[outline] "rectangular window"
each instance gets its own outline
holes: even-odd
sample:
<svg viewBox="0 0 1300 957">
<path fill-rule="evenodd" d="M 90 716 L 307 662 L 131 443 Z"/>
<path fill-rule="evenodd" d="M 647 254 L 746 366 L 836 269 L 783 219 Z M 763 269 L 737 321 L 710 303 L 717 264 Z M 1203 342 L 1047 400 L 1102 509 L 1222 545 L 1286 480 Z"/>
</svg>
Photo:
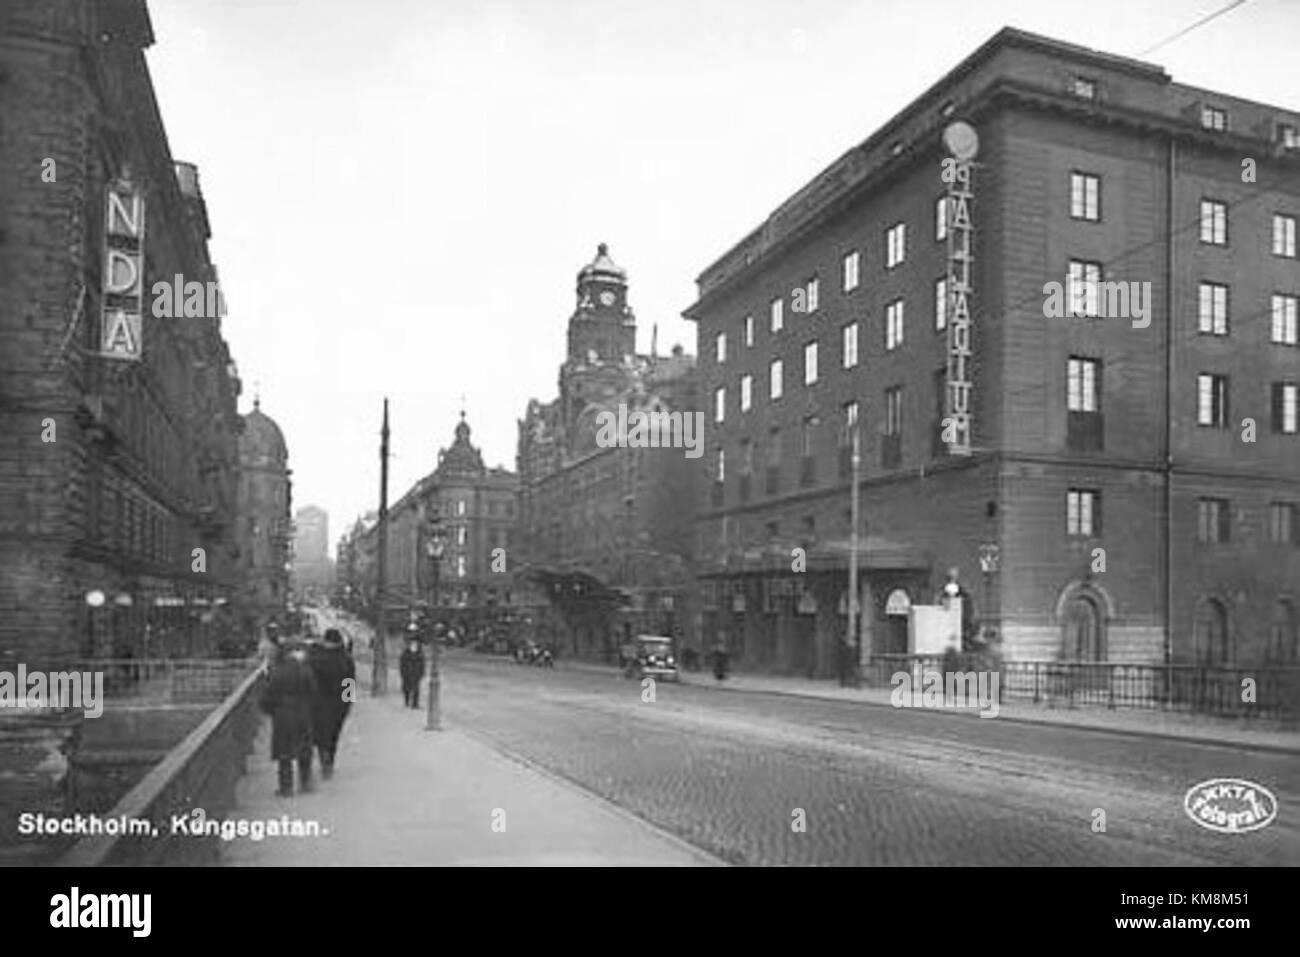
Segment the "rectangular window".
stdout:
<svg viewBox="0 0 1300 957">
<path fill-rule="evenodd" d="M 1074 317 L 1096 317 L 1100 314 L 1099 299 L 1102 268 L 1100 263 L 1094 262 L 1071 260 L 1069 266 L 1067 295 L 1068 307 L 1068 314 Z"/>
<path fill-rule="evenodd" d="M 1297 425 L 1298 398 L 1300 398 L 1300 386 L 1294 383 L 1276 382 L 1272 384 L 1272 416 L 1273 432 L 1283 434 L 1297 434 Z"/>
<path fill-rule="evenodd" d="M 807 281 L 806 286 L 807 312 L 812 313 L 817 311 L 819 304 L 819 279 L 813 278 Z"/>
<path fill-rule="evenodd" d="M 842 328 L 842 365 L 844 369 L 850 369 L 856 367 L 858 363 L 858 323 L 847 323 Z"/>
<path fill-rule="evenodd" d="M 1198 500 L 1198 541 L 1202 543 L 1218 543 L 1230 541 L 1229 503 L 1224 499 L 1205 498 Z"/>
<path fill-rule="evenodd" d="M 1200 243 L 1222 245 L 1227 245 L 1227 205 L 1221 202 L 1203 199 L 1200 203 Z"/>
<path fill-rule="evenodd" d="M 814 341 L 805 345 L 804 354 L 804 380 L 806 387 L 815 384 L 818 378 L 818 343 Z"/>
<path fill-rule="evenodd" d="M 801 457 L 805 459 L 813 457 L 815 448 L 815 433 L 818 420 L 816 416 L 805 416 L 802 421 L 801 430 Z"/>
<path fill-rule="evenodd" d="M 859 286 L 860 253 L 855 250 L 844 256 L 842 268 L 843 292 L 851 292 Z"/>
<path fill-rule="evenodd" d="M 726 391 L 725 386 L 720 386 L 715 389 L 715 423 L 723 423 L 725 415 L 725 401 Z"/>
<path fill-rule="evenodd" d="M 1100 410 L 1098 391 L 1098 382 L 1100 370 L 1100 361 L 1092 359 L 1072 356 L 1068 361 L 1067 374 L 1067 407 L 1069 412 L 1096 412 Z"/>
<path fill-rule="evenodd" d="M 1100 494 L 1097 490 L 1071 489 L 1067 491 L 1067 537 L 1091 537 L 1100 534 Z"/>
<path fill-rule="evenodd" d="M 937 198 L 935 206 L 935 241 L 942 241 L 946 239 L 948 234 L 948 224 L 949 198 L 946 194 Z"/>
<path fill-rule="evenodd" d="M 746 374 L 740 378 L 740 411 L 745 412 L 750 410 L 752 402 L 752 375 Z"/>
<path fill-rule="evenodd" d="M 1274 294 L 1271 301 L 1272 307 L 1271 340 L 1274 344 L 1297 346 L 1297 317 L 1300 298 L 1294 295 Z"/>
<path fill-rule="evenodd" d="M 1070 183 L 1070 213 L 1072 218 L 1093 221 L 1099 221 L 1100 181 L 1099 176 L 1076 172 L 1071 174 Z"/>
<path fill-rule="evenodd" d="M 780 399 L 783 393 L 783 360 L 779 359 L 775 359 L 771 361 L 769 369 L 769 395 L 770 399 L 775 400 Z"/>
<path fill-rule="evenodd" d="M 857 400 L 851 400 L 843 405 L 843 420 L 844 426 L 841 438 L 842 443 L 846 446 L 851 446 L 853 430 L 857 426 L 859 419 L 859 404 Z"/>
<path fill-rule="evenodd" d="M 1207 427 L 1226 428 L 1228 423 L 1228 376 L 1206 373 L 1198 374 L 1198 410 L 1197 417 L 1198 425 Z"/>
<path fill-rule="evenodd" d="M 1272 543 L 1294 545 L 1300 542 L 1300 533 L 1298 533 L 1296 517 L 1297 509 L 1293 503 L 1274 502 L 1270 504 L 1269 538 Z"/>
<path fill-rule="evenodd" d="M 947 277 L 935 281 L 935 306 L 934 319 L 936 331 L 943 331 L 947 325 Z"/>
<path fill-rule="evenodd" d="M 1198 329 L 1199 333 L 1223 336 L 1228 335 L 1228 286 L 1219 284 L 1202 282 L 1199 286 Z"/>
<path fill-rule="evenodd" d="M 1274 214 L 1273 218 L 1272 251 L 1273 255 L 1289 258 L 1297 258 L 1296 248 L 1297 217 L 1280 214 Z"/>
<path fill-rule="evenodd" d="M 780 331 L 783 327 L 783 307 L 784 303 L 782 298 L 776 298 L 771 301 L 770 308 L 770 332 L 774 333 Z"/>
<path fill-rule="evenodd" d="M 769 429 L 769 444 L 767 462 L 769 468 L 775 468 L 779 467 L 781 460 L 781 452 L 780 429 L 774 426 Z"/>
<path fill-rule="evenodd" d="M 725 332 L 719 332 L 715 338 L 715 347 L 716 361 L 719 365 L 726 362 L 726 349 L 727 341 Z"/>
<path fill-rule="evenodd" d="M 897 348 L 902 344 L 904 336 L 904 302 L 901 298 L 889 304 L 886 308 L 885 339 L 885 347 L 888 352 Z"/>
<path fill-rule="evenodd" d="M 754 321 L 752 315 L 746 315 L 744 319 L 744 339 L 746 347 L 752 347 L 754 343 Z"/>
<path fill-rule="evenodd" d="M 741 469 L 740 474 L 743 476 L 748 476 L 753 474 L 754 457 L 753 448 L 753 442 L 749 439 L 743 439 L 741 442 Z"/>
<path fill-rule="evenodd" d="M 899 223 L 888 229 L 886 239 L 887 251 L 886 268 L 894 268 L 905 260 L 906 246 L 906 223 Z"/>
<path fill-rule="evenodd" d="M 1096 84 L 1094 80 L 1080 76 L 1076 76 L 1072 78 L 1071 87 L 1071 92 L 1077 97 L 1088 100 L 1095 100 L 1096 96 Z"/>
<path fill-rule="evenodd" d="M 1298 133 L 1296 126 L 1289 124 L 1280 124 L 1278 128 L 1278 140 L 1285 149 L 1300 149 L 1300 133 Z"/>
<path fill-rule="evenodd" d="M 902 434 L 902 386 L 896 386 L 885 390 L 885 417 L 884 428 L 886 436 L 897 436 Z"/>
<path fill-rule="evenodd" d="M 1203 106 L 1201 122 L 1204 129 L 1221 132 L 1226 130 L 1227 122 L 1227 113 L 1225 110 L 1209 106 Z"/>
<path fill-rule="evenodd" d="M 719 445 L 716 451 L 715 482 L 722 483 L 725 479 L 725 449 Z"/>
</svg>

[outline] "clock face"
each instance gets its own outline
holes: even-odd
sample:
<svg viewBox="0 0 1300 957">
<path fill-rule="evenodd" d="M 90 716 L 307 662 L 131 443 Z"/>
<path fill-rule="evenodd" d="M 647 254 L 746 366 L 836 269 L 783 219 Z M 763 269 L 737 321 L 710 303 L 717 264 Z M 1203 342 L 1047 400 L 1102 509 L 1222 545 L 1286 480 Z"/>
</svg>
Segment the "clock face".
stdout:
<svg viewBox="0 0 1300 957">
<path fill-rule="evenodd" d="M 613 292 L 606 290 L 600 294 L 600 300 L 603 305 L 608 306 L 612 306 L 614 303 L 616 298 Z"/>
</svg>

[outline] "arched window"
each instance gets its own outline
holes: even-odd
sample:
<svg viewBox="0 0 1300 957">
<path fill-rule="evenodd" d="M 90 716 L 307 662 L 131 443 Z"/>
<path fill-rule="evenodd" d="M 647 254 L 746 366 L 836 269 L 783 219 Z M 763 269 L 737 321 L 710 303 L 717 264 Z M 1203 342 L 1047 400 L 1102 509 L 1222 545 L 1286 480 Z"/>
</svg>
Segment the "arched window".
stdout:
<svg viewBox="0 0 1300 957">
<path fill-rule="evenodd" d="M 1202 601 L 1198 609 L 1195 624 L 1195 651 L 1197 662 L 1204 664 L 1228 664 L 1232 659 L 1226 608 L 1220 600 L 1209 598 Z"/>
<path fill-rule="evenodd" d="M 1295 605 L 1290 599 L 1279 599 L 1274 606 L 1270 629 L 1270 636 L 1268 652 L 1271 661 L 1292 665 L 1300 664 L 1300 624 Z"/>
<path fill-rule="evenodd" d="M 1082 661 L 1105 661 L 1107 653 L 1103 617 L 1098 603 L 1091 595 L 1079 594 L 1071 599 L 1066 607 L 1062 620 L 1063 635 L 1062 656 L 1065 660 Z"/>
</svg>

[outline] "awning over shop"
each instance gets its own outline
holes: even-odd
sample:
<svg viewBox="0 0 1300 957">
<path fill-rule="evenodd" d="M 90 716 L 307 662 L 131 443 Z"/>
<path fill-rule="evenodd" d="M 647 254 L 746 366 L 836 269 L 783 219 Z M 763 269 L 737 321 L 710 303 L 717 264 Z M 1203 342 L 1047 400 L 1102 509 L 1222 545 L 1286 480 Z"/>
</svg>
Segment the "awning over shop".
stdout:
<svg viewBox="0 0 1300 957">
<path fill-rule="evenodd" d="M 802 546 L 793 542 L 789 544 L 777 544 L 735 552 L 724 561 L 703 568 L 700 578 L 726 577 L 741 574 L 774 574 L 791 573 L 795 556 L 794 549 Z M 858 541 L 858 567 L 864 571 L 928 570 L 932 564 L 918 549 L 878 536 L 868 535 Z M 805 570 L 809 572 L 848 570 L 852 542 L 847 537 L 817 543 L 805 549 Z"/>
<path fill-rule="evenodd" d="M 630 603 L 630 596 L 624 590 L 606 585 L 593 575 L 581 569 L 534 567 L 527 571 L 527 577 L 541 586 L 552 599 L 558 601 L 592 601 L 623 605 Z"/>
</svg>

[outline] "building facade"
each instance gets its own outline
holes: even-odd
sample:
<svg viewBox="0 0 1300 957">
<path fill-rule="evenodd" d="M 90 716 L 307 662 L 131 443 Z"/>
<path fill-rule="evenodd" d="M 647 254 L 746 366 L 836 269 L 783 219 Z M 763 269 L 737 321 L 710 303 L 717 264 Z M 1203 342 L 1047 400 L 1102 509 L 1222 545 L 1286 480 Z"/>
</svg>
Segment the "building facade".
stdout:
<svg viewBox="0 0 1300 957">
<path fill-rule="evenodd" d="M 255 399 L 253 411 L 245 416 L 240 442 L 239 518 L 240 552 L 243 559 L 241 586 L 242 631 L 246 635 L 260 635 L 265 625 L 282 617 L 289 604 L 292 531 L 291 518 L 292 487 L 286 442 L 278 425 L 260 409 L 260 401 Z"/>
<path fill-rule="evenodd" d="M 293 526 L 294 530 L 292 587 L 295 596 L 300 600 L 305 597 L 325 597 L 333 587 L 334 567 L 329 552 L 329 525 L 328 512 L 317 506 L 306 506 L 295 513 Z"/>
<path fill-rule="evenodd" d="M 240 577 L 235 537 L 239 381 L 216 313 L 190 318 L 157 318 L 150 307 L 154 284 L 176 277 L 215 287 L 216 271 L 208 252 L 209 223 L 196 168 L 172 157 L 144 56 L 154 37 L 144 1 L 15 0 L 0 7 L 0 111 L 6 119 L 0 150 L 0 437 L 0 656 L 32 666 L 84 656 L 202 655 L 216 650 Z"/>
<path fill-rule="evenodd" d="M 636 354 L 636 318 L 629 304 L 627 275 L 600 245 L 595 260 L 578 272 L 575 310 L 568 322 L 567 357 L 559 372 L 559 398 L 545 404 L 532 399 L 519 426 L 518 463 L 520 478 L 520 565 L 529 589 L 526 602 L 546 636 L 574 655 L 612 658 L 619 636 L 635 632 L 676 633 L 689 642 L 698 634 L 689 600 L 694 540 L 692 526 L 702 464 L 702 444 L 693 458 L 683 446 L 686 438 L 701 439 L 698 402 L 693 358 L 678 347 L 668 356 Z M 662 436 L 666 441 L 648 447 L 630 435 L 627 423 L 643 412 L 666 417 L 689 431 Z"/>
<path fill-rule="evenodd" d="M 470 624 L 506 613 L 516 605 L 512 555 L 517 503 L 517 476 L 504 468 L 487 466 L 471 439 L 471 430 L 462 412 L 451 445 L 439 451 L 435 468 L 398 499 L 387 511 L 386 596 L 389 622 L 399 622 L 416 609 L 427 608 L 444 621 Z M 357 523 L 345 544 L 349 575 L 356 578 L 347 584 L 374 608 L 377 604 L 379 526 L 378 521 Z"/>
<path fill-rule="evenodd" d="M 847 620 L 852 436 L 861 447 L 861 657 L 907 650 L 907 607 L 934 601 L 954 571 L 978 634 L 994 639 L 1007 659 L 1236 664 L 1296 659 L 1300 581 L 1297 296 L 1296 224 L 1300 217 L 1300 113 L 1175 84 L 1158 66 L 1004 29 L 878 131 L 799 191 L 698 278 L 698 299 L 685 314 L 698 324 L 701 380 L 709 410 L 710 497 L 699 528 L 705 622 L 753 667 L 824 676 L 832 674 Z"/>
</svg>

